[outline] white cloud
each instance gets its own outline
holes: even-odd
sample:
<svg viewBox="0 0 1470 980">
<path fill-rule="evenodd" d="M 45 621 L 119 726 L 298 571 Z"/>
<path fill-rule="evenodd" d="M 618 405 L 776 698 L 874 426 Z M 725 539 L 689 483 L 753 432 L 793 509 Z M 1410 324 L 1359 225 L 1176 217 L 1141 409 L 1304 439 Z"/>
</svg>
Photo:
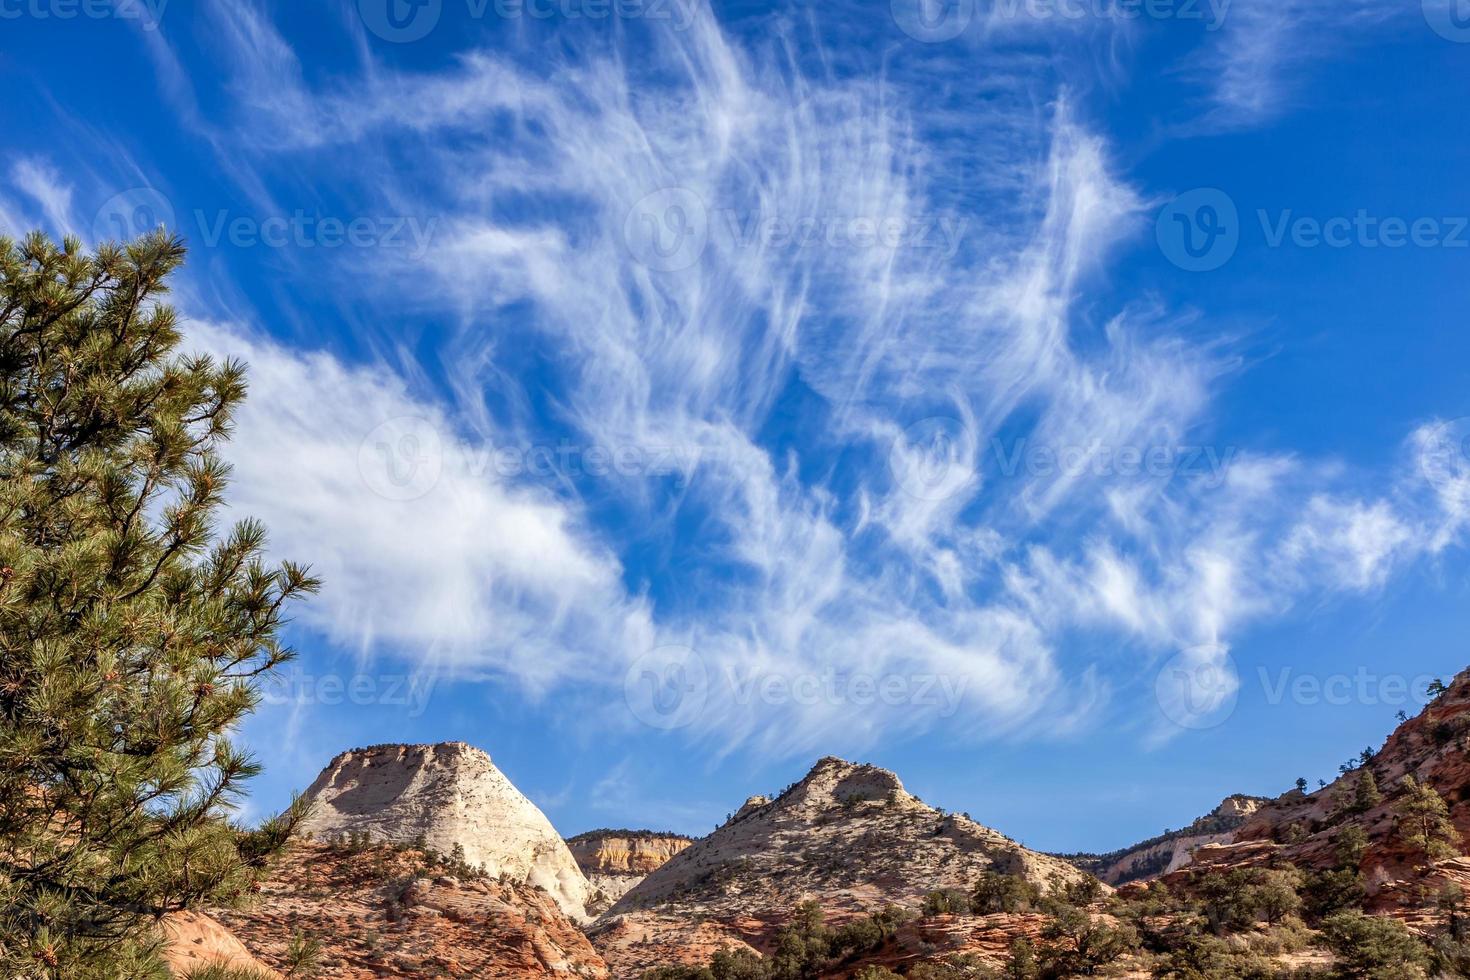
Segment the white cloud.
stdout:
<svg viewBox="0 0 1470 980">
<path fill-rule="evenodd" d="M 22 234 L 32 226 L 47 226 L 63 234 L 79 234 L 72 222 L 72 188 L 46 161 L 34 158 L 22 158 L 15 161 L 11 168 L 11 179 L 16 188 L 30 198 L 30 205 L 22 214 L 35 214 L 37 219 L 23 218 L 9 207 L 0 212 L 12 234 Z"/>
<path fill-rule="evenodd" d="M 349 366 L 328 353 L 294 350 L 237 330 L 196 320 L 189 329 L 190 345 L 248 362 L 250 389 L 227 453 L 234 469 L 230 500 L 235 512 L 265 520 L 280 555 L 310 562 L 327 583 L 322 595 L 303 607 L 304 620 L 351 650 L 386 652 L 444 670 L 509 676 L 540 692 L 555 682 L 586 678 L 597 662 L 588 655 L 648 642 L 645 612 L 622 594 L 617 558 L 598 545 L 574 503 L 498 479 L 487 448 L 461 439 L 444 407 L 410 392 L 398 375 L 380 366 Z"/>
<path fill-rule="evenodd" d="M 1384 31 L 1396 19 L 1408 15 L 1418 17 L 1418 3 L 1401 3 L 1394 0 L 1233 0 L 1221 31 L 1212 36 L 1193 72 L 1210 91 L 1214 108 L 1210 118 L 1222 126 L 1250 125 L 1280 116 L 1299 103 L 1308 70 L 1358 44 L 1373 31 Z"/>
</svg>

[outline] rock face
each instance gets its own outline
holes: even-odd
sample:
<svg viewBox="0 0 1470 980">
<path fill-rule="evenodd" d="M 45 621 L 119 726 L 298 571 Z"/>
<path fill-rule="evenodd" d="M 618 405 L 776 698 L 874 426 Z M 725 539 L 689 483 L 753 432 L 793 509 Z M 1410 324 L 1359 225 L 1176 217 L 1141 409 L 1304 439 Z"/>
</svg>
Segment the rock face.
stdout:
<svg viewBox="0 0 1470 980">
<path fill-rule="evenodd" d="M 1465 842 L 1470 840 L 1470 670 L 1462 673 L 1417 716 L 1404 721 L 1370 759 L 1325 787 L 1309 794 L 1293 790 L 1259 808 L 1223 840 L 1196 848 L 1191 861 L 1170 877 L 1171 881 L 1200 868 L 1225 868 L 1288 861 L 1303 867 L 1331 867 L 1339 861 L 1337 838 L 1350 825 L 1363 829 L 1368 844 L 1359 864 L 1372 903 L 1381 910 L 1413 905 L 1420 890 L 1433 893 L 1447 883 L 1470 882 L 1470 859 L 1458 858 L 1423 867 L 1422 855 L 1411 852 L 1396 829 L 1396 807 L 1403 795 L 1402 782 L 1406 775 L 1434 788 L 1445 800 L 1452 820 Z M 1383 799 L 1365 808 L 1353 805 L 1359 781 L 1370 771 Z"/>
<path fill-rule="evenodd" d="M 421 838 L 431 848 L 447 855 L 459 844 L 469 865 L 483 868 L 491 877 L 532 884 L 548 892 L 566 914 L 578 922 L 587 919 L 586 905 L 594 893 L 567 847 L 545 816 L 500 773 L 486 753 L 459 741 L 430 745 L 384 745 L 345 752 L 334 758 L 305 793 L 317 806 L 303 829 L 321 839 L 365 831 L 372 839 L 407 844 Z"/>
<path fill-rule="evenodd" d="M 927 893 L 938 888 L 969 888 L 980 873 L 989 870 L 1024 876 L 1045 890 L 1089 876 L 1064 860 L 1027 850 L 1016 842 L 965 817 L 943 814 L 907 793 L 896 775 L 880 768 L 825 757 L 806 777 L 773 800 L 752 799 L 720 829 L 686 848 L 647 877 L 598 919 L 592 930 L 594 942 L 617 976 L 636 976 L 641 969 L 675 958 L 690 961 L 683 951 L 728 941 L 763 949 L 799 902 L 812 898 L 837 917 L 873 911 L 891 904 L 916 907 Z M 721 930 L 718 939 L 703 935 Z M 689 932 L 697 925 L 700 938 Z"/>
<path fill-rule="evenodd" d="M 213 967 L 252 973 L 262 980 L 272 980 L 281 976 L 252 955 L 246 946 L 218 921 L 203 913 L 183 911 L 167 915 L 160 924 L 167 941 L 163 959 L 170 972 L 177 976 L 186 976 Z"/>
<path fill-rule="evenodd" d="M 609 907 L 651 873 L 692 843 L 694 839 L 680 835 L 642 830 L 597 830 L 575 836 L 567 841 L 568 847 L 588 881 L 601 894 L 589 903 L 588 912 L 598 913 Z"/>
<path fill-rule="evenodd" d="M 1267 802 L 1266 798 L 1236 795 L 1227 798 L 1209 814 L 1196 820 L 1186 828 L 1168 832 L 1135 845 L 1102 855 L 1084 854 L 1062 856 L 1110 885 L 1119 886 L 1132 882 L 1146 880 L 1175 871 L 1189 863 L 1195 850 L 1202 846 L 1230 841 L 1232 833 Z"/>
<path fill-rule="evenodd" d="M 297 842 L 264 884 L 259 900 L 246 910 L 216 912 L 220 920 L 258 962 L 286 971 L 288 946 L 298 933 L 321 944 L 322 975 L 340 980 L 368 980 L 372 978 L 473 977 L 477 980 L 522 980 L 547 977 L 606 980 L 606 966 L 586 938 L 545 891 L 527 884 L 451 875 L 418 850 L 380 845 L 348 850 L 314 841 Z"/>
</svg>

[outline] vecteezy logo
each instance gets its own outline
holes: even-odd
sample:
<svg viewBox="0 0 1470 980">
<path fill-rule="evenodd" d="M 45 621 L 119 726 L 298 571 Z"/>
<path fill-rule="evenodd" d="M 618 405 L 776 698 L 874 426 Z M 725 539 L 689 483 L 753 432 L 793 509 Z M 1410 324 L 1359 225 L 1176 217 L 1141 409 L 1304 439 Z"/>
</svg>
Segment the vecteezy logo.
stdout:
<svg viewBox="0 0 1470 980">
<path fill-rule="evenodd" d="M 671 645 L 657 648 L 643 655 L 632 663 L 625 674 L 624 693 L 626 704 L 635 718 L 648 726 L 663 730 L 679 729 L 690 725 L 703 710 L 708 696 L 708 673 L 702 659 L 694 650 L 683 646 Z"/>
<path fill-rule="evenodd" d="M 1157 674 L 1155 682 L 1155 697 L 1161 711 L 1169 721 L 1182 728 L 1194 730 L 1207 730 L 1223 724 L 1233 713 L 1238 700 L 1239 677 L 1233 660 L 1224 646 L 1212 644 L 1188 648 L 1172 656 Z"/>
<path fill-rule="evenodd" d="M 670 272 L 686 269 L 697 263 L 708 242 L 708 212 L 702 198 L 686 188 L 674 187 L 652 192 L 636 202 L 627 215 L 623 227 L 623 241 L 630 254 L 638 261 L 655 271 Z"/>
<path fill-rule="evenodd" d="M 935 417 L 922 420 L 908 427 L 893 443 L 889 451 L 889 465 L 898 483 L 904 491 L 919 499 L 937 501 L 952 497 L 971 483 L 975 477 L 973 462 L 973 440 L 968 429 L 957 418 Z"/>
<path fill-rule="evenodd" d="M 385 499 L 403 501 L 418 499 L 431 491 L 439 480 L 443 462 L 442 444 L 438 431 L 426 420 L 412 416 L 402 416 L 382 423 L 372 429 L 360 444 L 358 455 L 358 467 L 363 480 L 372 491 Z"/>
<path fill-rule="evenodd" d="M 1429 431 L 1420 444 L 1420 465 L 1425 476 L 1432 486 L 1447 497 L 1462 496 L 1470 503 L 1470 416 L 1442 423 Z"/>
<path fill-rule="evenodd" d="M 1459 43 L 1470 43 L 1470 0 L 1423 0 L 1423 10 L 1426 21 L 1433 30 L 1444 38 Z"/>
<path fill-rule="evenodd" d="M 1159 217 L 1156 230 L 1158 243 L 1165 257 L 1181 269 L 1193 272 L 1205 272 L 1220 268 L 1232 258 L 1238 248 L 1241 230 L 1238 211 L 1232 199 L 1222 191 L 1212 188 L 1203 188 L 1190 191 L 1177 197 L 1164 208 Z"/>
<path fill-rule="evenodd" d="M 92 234 L 94 242 L 112 241 L 126 242 L 161 228 L 170 229 L 177 228 L 175 213 L 168 199 L 151 187 L 137 187 L 118 193 L 107 200 L 97 211 L 93 221 Z"/>
<path fill-rule="evenodd" d="M 904 33 L 918 41 L 926 43 L 938 43 L 954 39 L 964 32 L 974 17 L 976 0 L 890 0 L 891 14 L 896 24 Z"/>
<path fill-rule="evenodd" d="M 384 40 L 394 43 L 407 43 L 420 40 L 428 35 L 437 25 L 442 13 L 442 0 L 358 0 L 358 8 L 361 19 L 370 31 Z"/>
</svg>

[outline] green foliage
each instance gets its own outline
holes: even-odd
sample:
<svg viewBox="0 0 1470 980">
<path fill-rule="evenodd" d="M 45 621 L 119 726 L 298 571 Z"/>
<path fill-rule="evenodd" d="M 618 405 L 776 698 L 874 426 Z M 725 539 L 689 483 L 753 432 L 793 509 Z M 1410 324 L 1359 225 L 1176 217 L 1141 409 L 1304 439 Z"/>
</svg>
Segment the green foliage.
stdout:
<svg viewBox="0 0 1470 980">
<path fill-rule="evenodd" d="M 942 960 L 917 963 L 910 967 L 906 975 L 908 980 L 998 980 L 1000 975 L 992 968 L 977 956 L 969 954 L 949 956 Z"/>
<path fill-rule="evenodd" d="M 1357 824 L 1349 824 L 1333 838 L 1335 854 L 1340 868 L 1357 871 L 1368 848 L 1368 838 L 1365 830 Z"/>
<path fill-rule="evenodd" d="M 814 902 L 804 902 L 794 910 L 793 920 L 777 934 L 773 951 L 764 959 L 747 950 L 723 950 L 715 955 L 708 967 L 669 966 L 645 972 L 642 980 L 805 980 L 816 977 L 847 959 L 875 950 L 891 938 L 903 924 L 914 918 L 910 912 L 891 906 L 865 917 L 852 920 L 835 930 L 827 926 L 820 906 Z"/>
<path fill-rule="evenodd" d="M 1043 943 L 1037 956 L 1042 980 L 1058 980 L 1065 977 L 1093 975 L 1105 966 L 1140 948 L 1137 932 L 1127 923 L 1114 926 L 1104 924 L 1084 909 L 1075 907 L 1064 909 L 1052 918 L 1043 929 Z"/>
<path fill-rule="evenodd" d="M 1329 917 L 1322 924 L 1323 937 L 1326 944 L 1340 959 L 1342 972 L 1346 977 L 1376 980 L 1412 980 L 1423 976 L 1429 958 L 1424 947 L 1397 919 L 1370 916 L 1358 911 L 1343 911 Z"/>
<path fill-rule="evenodd" d="M 1039 889 L 1024 877 L 985 871 L 978 879 L 970 894 L 970 907 L 972 912 L 979 915 L 1020 912 L 1034 907 L 1040 899 Z"/>
<path fill-rule="evenodd" d="M 1197 934 L 1182 937 L 1155 968 L 1152 975 L 1159 980 L 1276 980 L 1287 975 L 1285 971 L 1263 956 L 1235 946 L 1217 937 Z"/>
<path fill-rule="evenodd" d="M 1358 908 L 1366 896 L 1361 876 L 1356 868 L 1343 869 L 1312 871 L 1305 874 L 1301 892 L 1304 913 L 1314 920 L 1321 920 L 1341 911 Z"/>
<path fill-rule="evenodd" d="M 1444 927 L 1451 938 L 1457 940 L 1465 938 L 1464 920 L 1461 914 L 1465 904 L 1465 893 L 1462 887 L 1453 882 L 1444 887 L 1436 897 L 1436 907 L 1444 917 Z"/>
<path fill-rule="evenodd" d="M 229 470 L 218 454 L 246 388 L 243 365 L 183 354 L 175 313 L 160 301 L 185 252 L 181 242 L 159 232 L 125 247 L 104 245 L 88 256 L 74 238 L 58 247 L 38 233 L 19 244 L 0 239 L 0 975 L 37 980 L 158 976 L 156 916 L 202 903 L 233 903 L 249 891 L 304 814 L 300 807 L 246 834 L 227 821 L 258 765 L 228 739 L 259 702 L 258 679 L 292 657 L 278 638 L 287 604 L 317 587 L 298 565 L 264 563 L 265 528 L 248 520 L 220 533 L 216 525 Z"/>
<path fill-rule="evenodd" d="M 1383 793 L 1378 789 L 1376 778 L 1371 770 L 1364 770 L 1355 783 L 1353 802 L 1353 810 L 1358 813 L 1364 813 L 1381 803 L 1383 799 Z"/>
<path fill-rule="evenodd" d="M 883 966 L 867 965 L 858 970 L 854 975 L 853 980 L 899 980 L 899 975 Z"/>
<path fill-rule="evenodd" d="M 1099 880 L 1091 876 L 1086 876 L 1066 884 L 1056 893 L 1057 897 L 1068 904 L 1078 907 L 1084 907 L 1098 900 L 1102 893 L 1102 887 Z"/>
<path fill-rule="evenodd" d="M 353 830 L 341 833 L 335 840 L 330 842 L 333 851 L 341 855 L 352 856 L 365 852 L 373 846 L 373 840 L 371 834 L 367 831 Z"/>
<path fill-rule="evenodd" d="M 1003 973 L 1005 980 L 1037 980 L 1040 976 L 1040 965 L 1035 946 L 1029 939 L 1019 938 L 1012 943 Z"/>
<path fill-rule="evenodd" d="M 285 955 L 285 975 L 293 980 L 300 978 L 307 980 L 320 975 L 323 968 L 322 959 L 322 943 L 298 930 L 292 936 Z"/>
<path fill-rule="evenodd" d="M 970 911 L 970 897 L 964 891 L 957 889 L 942 889 L 929 892 L 925 897 L 923 905 L 923 915 L 927 917 L 946 914 L 962 914 Z"/>
<path fill-rule="evenodd" d="M 641 980 L 716 980 L 709 966 L 698 967 L 683 965 L 656 966 L 641 973 Z"/>
<path fill-rule="evenodd" d="M 758 955 L 747 949 L 728 948 L 716 952 L 712 959 L 709 971 L 716 980 L 762 980 L 766 976 L 764 963 Z"/>
<path fill-rule="evenodd" d="M 1199 883 L 1197 890 L 1201 900 L 1201 909 L 1211 929 L 1218 935 L 1250 928 L 1260 921 L 1274 923 L 1302 907 L 1297 891 L 1302 882 L 1300 874 L 1294 870 L 1256 869 L 1252 868 L 1207 874 Z"/>
<path fill-rule="evenodd" d="M 1470 944 L 1463 939 L 1452 935 L 1441 935 L 1433 938 L 1429 945 L 1430 975 L 1436 977 L 1470 977 Z"/>
<path fill-rule="evenodd" d="M 229 967 L 216 964 L 212 964 L 190 972 L 185 980 L 269 980 L 269 974 L 257 969 L 245 967 Z"/>
<path fill-rule="evenodd" d="M 1461 838 L 1450 818 L 1447 804 L 1437 791 L 1427 783 L 1421 784 L 1412 776 L 1405 776 L 1402 782 L 1403 796 L 1395 806 L 1395 811 L 1400 818 L 1399 833 L 1404 843 L 1422 855 L 1427 863 L 1459 855 Z"/>
<path fill-rule="evenodd" d="M 1274 925 L 1300 910 L 1302 903 L 1298 893 L 1303 881 L 1301 874 L 1294 869 L 1280 870 L 1263 870 L 1257 877 L 1252 898 L 1258 914 L 1266 923 Z"/>
</svg>

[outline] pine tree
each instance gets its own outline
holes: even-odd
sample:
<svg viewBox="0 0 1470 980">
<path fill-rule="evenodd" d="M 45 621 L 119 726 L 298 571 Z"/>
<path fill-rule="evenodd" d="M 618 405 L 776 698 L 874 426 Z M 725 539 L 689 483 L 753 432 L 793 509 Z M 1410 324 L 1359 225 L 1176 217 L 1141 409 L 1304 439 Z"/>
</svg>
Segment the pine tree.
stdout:
<svg viewBox="0 0 1470 980">
<path fill-rule="evenodd" d="M 1437 791 L 1427 783 L 1420 784 L 1413 776 L 1405 776 L 1402 782 L 1404 796 L 1395 806 L 1400 820 L 1399 834 L 1405 843 L 1424 856 L 1427 863 L 1459 855 L 1460 836 L 1450 818 L 1447 804 Z"/>
<path fill-rule="evenodd" d="M 286 603 L 317 588 L 305 569 L 288 563 L 273 568 L 263 561 L 264 528 L 247 520 L 220 534 L 214 525 L 229 470 L 217 454 L 246 389 L 243 365 L 183 354 L 175 313 L 159 301 L 185 253 L 181 242 L 160 233 L 87 255 L 74 238 L 57 246 L 37 232 L 19 243 L 0 238 L 0 975 L 31 980 L 113 980 L 159 976 L 157 917 L 201 903 L 231 903 L 249 892 L 304 813 L 300 805 L 248 832 L 228 822 L 246 782 L 260 767 L 226 737 L 257 707 L 257 680 L 292 656 L 278 639 Z"/>
<path fill-rule="evenodd" d="M 1356 782 L 1354 790 L 1353 811 L 1357 813 L 1364 813 L 1382 802 L 1383 796 L 1377 785 L 1376 778 L 1371 770 L 1365 770 Z"/>
</svg>

